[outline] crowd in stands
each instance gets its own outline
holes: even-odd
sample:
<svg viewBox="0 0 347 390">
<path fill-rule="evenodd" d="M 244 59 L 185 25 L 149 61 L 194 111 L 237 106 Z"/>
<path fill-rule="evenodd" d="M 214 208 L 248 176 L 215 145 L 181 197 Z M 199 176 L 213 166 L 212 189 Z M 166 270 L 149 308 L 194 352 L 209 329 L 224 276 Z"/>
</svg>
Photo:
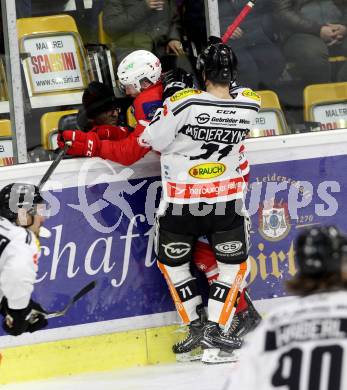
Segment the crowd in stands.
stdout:
<svg viewBox="0 0 347 390">
<path fill-rule="evenodd" d="M 347 81 L 347 5 L 345 0 L 263 0 L 256 4 L 251 12 L 231 36 L 227 43 L 233 48 L 238 58 L 238 82 L 255 90 L 274 90 L 278 95 L 290 126 L 303 121 L 302 106 L 302 96 L 304 88 L 311 84 Z M 132 51 L 140 49 L 149 50 L 159 58 L 164 72 L 179 67 L 194 74 L 196 56 L 206 45 L 207 32 L 204 0 L 58 0 L 51 2 L 40 0 L 16 0 L 17 18 L 22 18 L 67 13 L 75 19 L 84 44 L 98 44 L 98 30 L 101 17 L 103 29 L 111 41 L 108 45 L 114 57 L 114 74 L 122 59 Z M 221 35 L 227 28 L 246 4 L 246 0 L 218 0 Z M 291 110 L 294 106 L 297 110 L 291 116 Z M 200 81 L 195 73 L 195 82 Z"/>
</svg>

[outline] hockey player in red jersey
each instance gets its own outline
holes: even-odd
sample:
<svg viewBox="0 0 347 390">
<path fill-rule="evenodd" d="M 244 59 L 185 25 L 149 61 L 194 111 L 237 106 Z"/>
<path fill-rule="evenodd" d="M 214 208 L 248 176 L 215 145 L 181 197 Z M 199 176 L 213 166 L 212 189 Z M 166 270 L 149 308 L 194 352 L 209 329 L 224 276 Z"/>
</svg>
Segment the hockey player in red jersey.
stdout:
<svg viewBox="0 0 347 390">
<path fill-rule="evenodd" d="M 118 66 L 117 73 L 121 87 L 127 96 L 131 96 L 134 100 L 132 107 L 132 112 L 137 123 L 141 120 L 151 120 L 158 108 L 162 106 L 163 86 L 161 80 L 162 69 L 160 61 L 153 53 L 145 50 L 136 50 L 124 58 Z"/>
</svg>

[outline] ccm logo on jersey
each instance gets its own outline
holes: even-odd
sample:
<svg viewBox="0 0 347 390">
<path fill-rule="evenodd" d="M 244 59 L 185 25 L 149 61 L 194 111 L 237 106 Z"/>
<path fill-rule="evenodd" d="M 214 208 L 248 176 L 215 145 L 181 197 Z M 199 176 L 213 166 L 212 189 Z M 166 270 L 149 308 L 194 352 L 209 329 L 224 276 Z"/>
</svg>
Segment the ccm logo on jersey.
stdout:
<svg viewBox="0 0 347 390">
<path fill-rule="evenodd" d="M 223 253 L 230 254 L 234 253 L 240 250 L 243 244 L 239 241 L 229 241 L 231 242 L 227 242 L 216 245 L 215 247 L 218 251 Z"/>
<path fill-rule="evenodd" d="M 249 89 L 242 91 L 242 95 L 248 98 L 250 98 L 257 101 L 260 101 L 260 96 L 253 91 Z"/>
<path fill-rule="evenodd" d="M 183 257 L 187 255 L 191 249 L 191 245 L 187 243 L 181 242 L 177 242 L 175 243 L 171 243 L 166 245 L 162 244 L 162 246 L 166 255 L 167 256 L 174 259 L 178 259 Z"/>
<path fill-rule="evenodd" d="M 203 91 L 192 89 L 185 89 L 175 93 L 170 99 L 171 102 L 175 102 L 192 95 L 201 94 L 202 92 Z"/>
<path fill-rule="evenodd" d="M 200 164 L 192 167 L 189 171 L 189 175 L 195 178 L 200 179 L 209 179 L 217 177 L 221 175 L 226 171 L 226 167 L 224 164 L 220 163 L 203 163 L 205 164 Z"/>
</svg>

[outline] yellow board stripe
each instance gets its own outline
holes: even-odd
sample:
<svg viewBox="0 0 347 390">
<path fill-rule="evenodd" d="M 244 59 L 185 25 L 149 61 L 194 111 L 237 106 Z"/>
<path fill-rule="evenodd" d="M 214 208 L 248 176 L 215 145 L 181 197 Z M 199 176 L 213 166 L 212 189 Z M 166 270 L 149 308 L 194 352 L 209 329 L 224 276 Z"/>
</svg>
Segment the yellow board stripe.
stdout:
<svg viewBox="0 0 347 390">
<path fill-rule="evenodd" d="M 103 335 L 93 336 L 11 348 L 1 350 L 2 357 L 0 369 L 0 384 L 34 380 L 39 380 L 62 376 L 73 375 L 89 372 L 98 372 L 151 364 L 175 362 L 175 356 L 171 350 L 171 345 L 183 336 L 173 332 L 177 329 L 177 325 Z"/>
</svg>

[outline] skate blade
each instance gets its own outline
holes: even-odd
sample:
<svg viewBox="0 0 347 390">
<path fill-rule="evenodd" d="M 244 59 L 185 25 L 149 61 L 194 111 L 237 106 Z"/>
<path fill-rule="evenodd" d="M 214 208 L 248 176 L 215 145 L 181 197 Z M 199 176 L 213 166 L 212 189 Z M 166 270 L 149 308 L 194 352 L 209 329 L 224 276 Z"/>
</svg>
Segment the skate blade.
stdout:
<svg viewBox="0 0 347 390">
<path fill-rule="evenodd" d="M 188 362 L 193 361 L 201 360 L 203 354 L 201 348 L 197 348 L 193 350 L 192 351 L 184 353 L 176 354 L 176 361 L 180 363 Z"/>
<path fill-rule="evenodd" d="M 235 350 L 231 352 L 224 352 L 217 348 L 209 348 L 204 350 L 202 358 L 202 362 L 206 364 L 218 364 L 232 362 L 237 362 L 239 358 L 239 351 Z"/>
</svg>

